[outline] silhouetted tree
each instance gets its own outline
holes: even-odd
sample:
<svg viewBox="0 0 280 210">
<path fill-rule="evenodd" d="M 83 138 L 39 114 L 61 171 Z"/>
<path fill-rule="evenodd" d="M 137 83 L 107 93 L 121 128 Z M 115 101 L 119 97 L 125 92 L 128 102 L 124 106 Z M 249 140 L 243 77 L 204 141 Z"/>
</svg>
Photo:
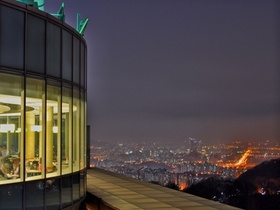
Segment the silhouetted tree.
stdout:
<svg viewBox="0 0 280 210">
<path fill-rule="evenodd" d="M 171 189 L 178 190 L 179 190 L 179 186 L 172 182 L 167 183 L 165 186 L 166 187 L 167 187 Z"/>
<path fill-rule="evenodd" d="M 158 181 L 150 181 L 150 183 L 160 185 Z"/>
<path fill-rule="evenodd" d="M 210 177 L 210 178 L 203 180 L 202 181 L 192 185 L 184 191 L 187 193 L 193 194 L 198 196 L 203 197 L 208 199 L 217 200 L 223 199 L 226 195 L 229 190 L 230 192 L 230 189 L 228 189 L 232 186 L 232 182 L 223 180 L 219 178 L 214 177 Z"/>
</svg>

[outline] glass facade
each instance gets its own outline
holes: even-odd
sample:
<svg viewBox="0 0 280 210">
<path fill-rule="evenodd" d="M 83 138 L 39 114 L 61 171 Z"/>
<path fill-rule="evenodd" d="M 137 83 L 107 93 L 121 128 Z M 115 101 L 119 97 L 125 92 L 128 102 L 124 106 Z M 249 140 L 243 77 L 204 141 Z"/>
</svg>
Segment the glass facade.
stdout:
<svg viewBox="0 0 280 210">
<path fill-rule="evenodd" d="M 18 3 L 13 4 L 9 1 L 0 1 L 0 8 L 0 209 L 62 209 L 71 206 L 85 197 L 86 193 L 86 145 L 85 141 L 86 135 L 86 63 L 86 44 L 83 38 L 71 28 L 52 17 L 40 11 L 36 11 Z"/>
</svg>

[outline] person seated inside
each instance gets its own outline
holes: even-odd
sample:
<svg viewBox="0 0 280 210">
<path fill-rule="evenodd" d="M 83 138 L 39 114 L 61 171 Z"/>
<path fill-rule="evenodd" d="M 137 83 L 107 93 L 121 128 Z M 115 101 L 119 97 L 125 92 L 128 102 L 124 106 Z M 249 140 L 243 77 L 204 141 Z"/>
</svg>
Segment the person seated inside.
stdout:
<svg viewBox="0 0 280 210">
<path fill-rule="evenodd" d="M 6 151 L 4 146 L 2 145 L 0 145 L 0 164 L 2 165 L 3 162 L 5 157 L 6 157 Z"/>
<path fill-rule="evenodd" d="M 16 175 L 14 176 L 18 175 L 19 177 L 20 173 L 19 175 L 20 169 L 20 160 L 19 159 L 15 159 L 13 160 L 12 169 L 12 175 Z"/>
<path fill-rule="evenodd" d="M 39 161 L 35 160 L 32 162 L 32 164 L 31 169 L 34 170 L 39 170 Z"/>
<path fill-rule="evenodd" d="M 3 164 L 2 165 L 0 169 L 1 173 L 0 174 L 5 177 L 9 179 L 12 177 L 11 174 L 11 172 L 12 168 L 10 163 L 6 162 Z"/>
<path fill-rule="evenodd" d="M 9 174 L 11 170 L 12 165 L 10 161 L 8 156 L 7 155 L 5 148 L 6 147 L 1 145 L 0 148 L 0 175 L 4 177 L 7 177 Z"/>
<path fill-rule="evenodd" d="M 0 156 L 2 157 L 6 157 L 8 154 L 7 150 L 5 145 L 0 145 Z"/>
<path fill-rule="evenodd" d="M 3 172 L 4 167 L 3 169 L 3 164 L 0 163 L 0 177 L 3 176 L 1 177 L 5 177 L 5 172 L 4 174 L 5 170 Z"/>
</svg>

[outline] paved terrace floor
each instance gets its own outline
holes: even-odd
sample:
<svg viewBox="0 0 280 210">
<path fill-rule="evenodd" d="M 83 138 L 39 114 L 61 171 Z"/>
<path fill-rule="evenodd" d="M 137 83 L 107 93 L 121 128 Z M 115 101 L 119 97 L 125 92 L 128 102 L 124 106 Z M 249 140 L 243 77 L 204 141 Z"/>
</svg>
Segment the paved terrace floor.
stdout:
<svg viewBox="0 0 280 210">
<path fill-rule="evenodd" d="M 88 169 L 87 185 L 88 199 L 94 200 L 97 204 L 91 209 L 104 210 L 114 209 L 123 210 L 194 210 L 236 210 L 237 208 L 209 200 L 196 196 L 171 189 L 154 184 L 126 177 L 122 175 L 116 174 L 96 168 Z"/>
</svg>

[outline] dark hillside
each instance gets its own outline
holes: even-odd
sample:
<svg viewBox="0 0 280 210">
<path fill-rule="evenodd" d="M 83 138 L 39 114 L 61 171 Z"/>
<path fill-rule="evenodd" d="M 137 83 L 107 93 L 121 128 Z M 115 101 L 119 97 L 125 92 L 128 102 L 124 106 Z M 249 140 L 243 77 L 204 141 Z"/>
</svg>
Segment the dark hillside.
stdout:
<svg viewBox="0 0 280 210">
<path fill-rule="evenodd" d="M 273 160 L 267 161 L 260 164 L 240 175 L 240 177 L 235 180 L 225 180 L 221 178 L 216 178 L 212 177 L 204 180 L 198 183 L 192 185 L 184 191 L 185 192 L 209 199 L 210 199 L 249 210 L 264 210 L 268 209 L 273 210 L 280 209 L 280 159 L 275 159 Z"/>
</svg>

